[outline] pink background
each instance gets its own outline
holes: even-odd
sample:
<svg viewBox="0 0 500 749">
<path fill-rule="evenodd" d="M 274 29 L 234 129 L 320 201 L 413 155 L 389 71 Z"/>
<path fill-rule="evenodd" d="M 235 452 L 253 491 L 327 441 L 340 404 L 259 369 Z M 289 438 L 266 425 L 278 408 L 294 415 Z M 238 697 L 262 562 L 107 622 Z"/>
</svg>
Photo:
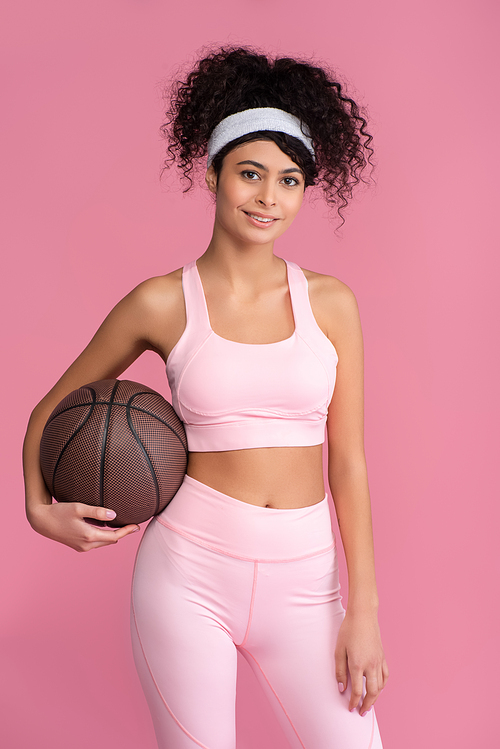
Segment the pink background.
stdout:
<svg viewBox="0 0 500 749">
<path fill-rule="evenodd" d="M 498 145 L 498 4 L 490 0 L 361 0 L 357 2 L 264 0 L 169 3 L 164 0 L 21 0 L 3 9 L 2 53 L 7 71 L 1 125 L 4 226 L 3 319 L 5 323 L 3 405 L 4 518 L 0 566 L 2 577 L 0 732 L 3 746 L 13 749 L 155 748 L 154 734 L 131 657 L 128 618 L 130 576 L 140 533 L 116 546 L 82 555 L 35 534 L 24 519 L 20 451 L 29 412 L 83 348 L 113 304 L 144 278 L 168 272 L 202 253 L 210 236 L 212 208 L 202 190 L 183 198 L 173 175 L 158 183 L 163 144 L 158 134 L 162 111 L 158 84 L 207 43 L 250 43 L 281 54 L 314 55 L 333 64 L 351 83 L 351 92 L 369 108 L 378 161 L 377 185 L 354 201 L 339 239 L 320 199 L 306 205 L 276 252 L 309 268 L 339 276 L 355 290 L 362 315 L 366 353 L 366 444 L 373 504 L 381 627 L 392 678 L 376 706 L 385 749 L 492 747 L 498 739 L 495 694 L 498 688 L 498 441 Z M 241 660 L 238 685 L 238 749 L 286 749 L 286 743 L 245 662 Z M 150 353 L 132 366 L 125 375 L 169 394 L 161 360 Z"/>
</svg>

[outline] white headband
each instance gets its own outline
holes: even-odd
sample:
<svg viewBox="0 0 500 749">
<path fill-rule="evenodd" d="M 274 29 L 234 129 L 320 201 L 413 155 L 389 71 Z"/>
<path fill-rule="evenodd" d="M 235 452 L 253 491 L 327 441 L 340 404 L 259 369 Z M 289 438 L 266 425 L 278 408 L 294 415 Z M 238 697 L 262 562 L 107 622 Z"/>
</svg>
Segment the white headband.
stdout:
<svg viewBox="0 0 500 749">
<path fill-rule="evenodd" d="M 301 127 L 301 121 L 293 115 L 280 109 L 267 108 L 258 108 L 248 109 L 229 116 L 224 119 L 216 126 L 211 135 L 207 147 L 208 153 L 207 168 L 211 164 L 214 157 L 223 147 L 232 141 L 244 135 L 262 130 L 281 132 L 288 134 L 302 141 L 309 151 L 314 159 L 314 151 L 308 128 L 304 123 Z"/>
</svg>

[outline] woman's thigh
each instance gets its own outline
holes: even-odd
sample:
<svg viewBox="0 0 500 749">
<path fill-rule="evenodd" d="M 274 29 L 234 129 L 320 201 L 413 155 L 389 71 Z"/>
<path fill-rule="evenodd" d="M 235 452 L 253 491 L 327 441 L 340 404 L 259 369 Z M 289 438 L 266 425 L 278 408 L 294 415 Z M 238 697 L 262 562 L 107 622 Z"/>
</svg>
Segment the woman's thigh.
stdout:
<svg viewBox="0 0 500 749">
<path fill-rule="evenodd" d="M 252 565 L 241 560 L 234 560 L 206 549 L 154 521 L 147 528 L 139 550 L 134 573 L 132 596 L 131 626 L 134 657 L 145 695 L 150 708 L 160 749 L 192 749 L 197 746 L 213 749 L 235 749 L 235 713 L 237 654 L 234 642 L 246 625 L 251 584 Z M 242 624 L 237 623 L 241 614 Z"/>
<path fill-rule="evenodd" d="M 252 618 L 247 638 L 240 650 L 249 663 L 269 700 L 290 744 L 293 749 L 382 749 L 374 710 L 362 717 L 357 710 L 349 713 L 350 685 L 344 695 L 339 692 L 335 672 L 335 648 L 339 629 L 345 614 L 341 601 L 336 554 L 334 550 L 310 558 L 283 563 L 259 563 Z"/>
</svg>

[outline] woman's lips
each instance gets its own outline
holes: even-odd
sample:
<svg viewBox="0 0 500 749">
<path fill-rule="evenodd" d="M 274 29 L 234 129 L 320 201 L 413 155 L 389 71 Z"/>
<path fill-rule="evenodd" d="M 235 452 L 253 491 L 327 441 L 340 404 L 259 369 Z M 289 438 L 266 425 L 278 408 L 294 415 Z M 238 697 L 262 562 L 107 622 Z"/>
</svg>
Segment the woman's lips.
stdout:
<svg viewBox="0 0 500 749">
<path fill-rule="evenodd" d="M 243 211 L 253 225 L 261 227 L 267 227 L 273 225 L 278 219 L 275 217 L 268 215 L 262 214 L 255 212 L 251 212 Z"/>
</svg>

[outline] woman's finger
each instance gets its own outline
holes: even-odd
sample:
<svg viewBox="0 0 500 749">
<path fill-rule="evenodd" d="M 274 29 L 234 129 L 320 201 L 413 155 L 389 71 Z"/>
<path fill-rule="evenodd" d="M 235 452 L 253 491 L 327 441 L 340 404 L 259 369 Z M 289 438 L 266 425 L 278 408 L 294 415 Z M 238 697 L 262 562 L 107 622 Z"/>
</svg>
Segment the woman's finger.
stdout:
<svg viewBox="0 0 500 749">
<path fill-rule="evenodd" d="M 338 684 L 339 690 L 342 694 L 347 687 L 347 654 L 344 648 L 336 650 L 335 655 L 335 665 L 336 677 Z"/>
<path fill-rule="evenodd" d="M 81 517 L 99 520 L 105 522 L 116 518 L 116 513 L 112 510 L 102 507 L 83 504 L 85 503 L 72 503 L 77 514 Z"/>
<path fill-rule="evenodd" d="M 388 680 L 389 676 L 389 671 L 387 663 L 385 659 L 385 657 L 382 664 L 382 671 L 383 683 L 382 688 L 384 688 Z"/>
<path fill-rule="evenodd" d="M 366 693 L 359 711 L 363 717 L 372 707 L 378 697 L 381 690 L 381 680 L 376 672 L 366 675 Z"/>
<path fill-rule="evenodd" d="M 361 669 L 357 668 L 351 668 L 350 666 L 349 671 L 351 679 L 351 683 L 352 687 L 350 700 L 349 703 L 349 710 L 353 711 L 359 703 L 363 695 L 363 673 Z"/>
<path fill-rule="evenodd" d="M 115 535 L 116 539 L 118 540 L 124 537 L 140 530 L 140 526 L 135 524 L 129 525 L 116 529 L 107 529 L 112 531 Z"/>
</svg>

